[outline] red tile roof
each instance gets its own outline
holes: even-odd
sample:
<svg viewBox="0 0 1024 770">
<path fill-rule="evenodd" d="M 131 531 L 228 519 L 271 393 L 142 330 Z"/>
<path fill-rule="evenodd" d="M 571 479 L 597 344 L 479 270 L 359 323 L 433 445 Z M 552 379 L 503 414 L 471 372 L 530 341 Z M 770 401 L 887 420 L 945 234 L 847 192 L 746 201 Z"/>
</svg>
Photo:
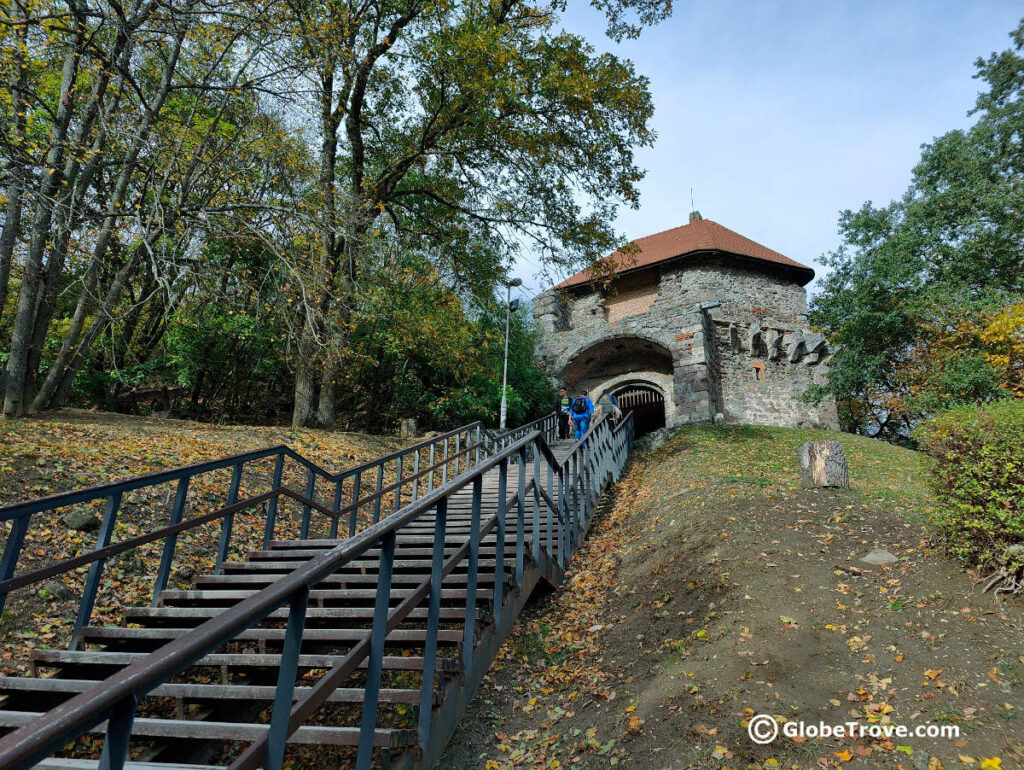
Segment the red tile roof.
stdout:
<svg viewBox="0 0 1024 770">
<path fill-rule="evenodd" d="M 640 249 L 637 253 L 624 257 L 619 251 L 607 258 L 623 261 L 618 272 L 631 271 L 695 253 L 715 251 L 783 266 L 796 272 L 801 284 L 805 284 L 814 278 L 813 269 L 749 239 L 711 220 L 703 219 L 631 242 Z M 584 285 L 589 282 L 592 276 L 591 268 L 586 268 L 560 283 L 554 288 L 563 289 Z"/>
</svg>

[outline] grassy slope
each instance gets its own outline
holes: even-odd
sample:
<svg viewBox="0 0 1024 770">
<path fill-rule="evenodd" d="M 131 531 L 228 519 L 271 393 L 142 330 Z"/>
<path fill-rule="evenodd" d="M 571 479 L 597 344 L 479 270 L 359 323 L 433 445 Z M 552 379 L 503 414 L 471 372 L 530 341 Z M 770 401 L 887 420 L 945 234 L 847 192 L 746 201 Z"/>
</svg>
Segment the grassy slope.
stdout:
<svg viewBox="0 0 1024 770">
<path fill-rule="evenodd" d="M 1020 604 L 1006 606 L 971 592 L 972 580 L 941 552 L 941 542 L 928 523 L 932 504 L 919 454 L 859 437 L 804 430 L 730 426 L 682 430 L 657 452 L 638 452 L 561 589 L 539 602 L 506 644 L 448 751 L 447 766 L 676 767 L 948 767 L 1017 766 L 1024 753 L 1024 615 Z M 743 724 L 755 712 L 816 722 L 952 723 L 964 730 L 960 739 L 781 741 L 763 748 L 750 742 Z M 841 438 L 850 461 L 851 490 L 800 490 L 795 450 L 804 440 Z M 887 548 L 901 558 L 895 568 L 872 568 L 859 559 L 875 547 Z"/>
</svg>

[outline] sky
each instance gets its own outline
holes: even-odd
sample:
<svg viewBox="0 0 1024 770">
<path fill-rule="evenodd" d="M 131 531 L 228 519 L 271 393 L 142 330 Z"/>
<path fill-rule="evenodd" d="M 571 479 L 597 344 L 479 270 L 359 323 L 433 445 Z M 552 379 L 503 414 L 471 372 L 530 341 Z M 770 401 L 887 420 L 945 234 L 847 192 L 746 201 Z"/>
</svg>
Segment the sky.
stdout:
<svg viewBox="0 0 1024 770">
<path fill-rule="evenodd" d="M 587 38 L 595 47 L 632 60 L 638 72 L 648 77 L 655 107 L 652 125 L 658 136 L 655 146 L 638 151 L 637 164 L 646 170 L 638 210 L 621 209 L 615 227 L 631 239 L 688 223 L 691 195 L 700 214 L 824 273 L 817 258 L 839 246 L 838 213 L 870 201 L 881 206 L 905 192 L 922 144 L 950 130 L 969 126 L 969 112 L 982 85 L 974 76 L 976 58 L 1010 47 L 1009 34 L 1024 15 L 1022 3 L 997 0 L 675 0 L 674 16 L 635 40 L 616 44 L 604 36 L 604 18 L 581 0 L 570 0 L 562 26 Z M 523 294 L 532 296 L 545 287 L 527 256 L 513 271 L 524 280 Z"/>
</svg>

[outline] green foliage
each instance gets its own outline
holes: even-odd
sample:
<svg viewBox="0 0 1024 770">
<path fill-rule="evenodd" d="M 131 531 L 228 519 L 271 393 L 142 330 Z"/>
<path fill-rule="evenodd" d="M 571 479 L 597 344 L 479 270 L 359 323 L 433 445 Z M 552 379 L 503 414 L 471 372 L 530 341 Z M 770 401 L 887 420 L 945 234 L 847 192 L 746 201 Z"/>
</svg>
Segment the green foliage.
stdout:
<svg viewBox="0 0 1024 770">
<path fill-rule="evenodd" d="M 961 407 L 947 411 L 922 426 L 917 433 L 924 448 L 933 459 L 932 470 L 934 485 L 943 507 L 938 517 L 950 541 L 952 550 L 962 558 L 983 564 L 1002 559 L 1006 545 L 1024 543 L 1024 401 L 1009 400 L 981 407 Z"/>
<path fill-rule="evenodd" d="M 498 419 L 504 338 L 504 301 L 489 295 L 478 297 L 458 291 L 440 277 L 430 261 L 419 254 L 395 254 L 379 261 L 359 288 L 342 374 L 344 386 L 341 396 L 342 412 L 350 416 L 350 426 L 373 430 L 393 430 L 403 417 L 417 417 L 424 428 L 438 428 L 479 420 L 496 426 Z M 533 362 L 534 333 L 529 308 L 521 307 L 510 322 L 508 407 L 510 424 L 524 421 L 549 411 L 553 397 L 548 380 Z"/>
<path fill-rule="evenodd" d="M 906 440 L 916 422 L 936 410 L 960 403 L 976 403 L 1008 395 L 1004 373 L 988 359 L 994 350 L 977 327 L 978 318 L 994 315 L 1019 299 L 1024 288 L 1024 102 L 1019 98 L 1024 86 L 1024 23 L 1013 34 L 1014 48 L 978 62 L 978 77 L 990 87 L 977 99 L 977 124 L 965 131 L 953 131 L 926 145 L 909 189 L 902 198 L 878 209 L 869 202 L 858 210 L 842 212 L 839 225 L 844 245 L 821 260 L 831 269 L 811 307 L 811 322 L 824 330 L 839 349 L 831 364 L 829 389 L 838 403 L 844 428 L 893 441 Z"/>
</svg>

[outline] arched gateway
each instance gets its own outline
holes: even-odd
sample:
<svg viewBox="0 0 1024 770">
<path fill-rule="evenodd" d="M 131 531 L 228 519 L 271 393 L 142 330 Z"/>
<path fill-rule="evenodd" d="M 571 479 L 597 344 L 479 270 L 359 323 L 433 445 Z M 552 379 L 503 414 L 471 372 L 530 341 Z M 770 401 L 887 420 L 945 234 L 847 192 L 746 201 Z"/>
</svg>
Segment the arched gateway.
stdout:
<svg viewBox="0 0 1024 770">
<path fill-rule="evenodd" d="M 589 270 L 580 272 L 535 298 L 534 309 L 540 334 L 535 355 L 551 377 L 573 389 L 586 388 L 595 398 L 606 392 L 630 394 L 648 427 L 663 419 L 666 425 L 710 422 L 720 412 L 728 422 L 803 427 L 839 427 L 834 404 L 808 405 L 801 397 L 810 387 L 825 384 L 830 350 L 825 337 L 808 329 L 805 285 L 815 276 L 812 269 L 692 212 L 688 225 L 636 240 L 630 256 L 611 255 L 616 264 L 611 279 L 595 283 Z"/>
<path fill-rule="evenodd" d="M 663 427 L 667 424 L 665 395 L 657 388 L 637 383 L 616 389 L 613 393 L 617 398 L 623 413 L 632 413 L 634 417 L 634 432 L 638 437 Z"/>
</svg>

